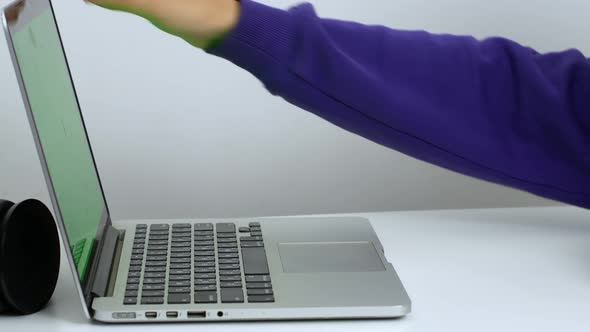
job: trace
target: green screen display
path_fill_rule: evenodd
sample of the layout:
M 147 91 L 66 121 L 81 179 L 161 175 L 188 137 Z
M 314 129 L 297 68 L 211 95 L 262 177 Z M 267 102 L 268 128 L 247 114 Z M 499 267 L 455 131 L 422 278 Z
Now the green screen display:
M 97 230 L 105 209 L 105 204 L 78 106 L 73 85 L 70 78 L 58 31 L 52 14 L 49 10 L 35 17 L 29 25 L 12 34 L 13 43 L 41 145 L 46 161 L 56 198 L 66 230 L 80 279 L 84 281 L 90 261 Z

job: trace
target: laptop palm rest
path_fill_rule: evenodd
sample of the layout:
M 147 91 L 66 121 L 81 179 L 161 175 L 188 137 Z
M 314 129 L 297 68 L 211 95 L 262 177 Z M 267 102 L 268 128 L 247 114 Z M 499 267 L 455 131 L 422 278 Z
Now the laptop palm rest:
M 279 253 L 284 273 L 303 273 L 358 272 L 364 272 L 385 271 L 385 267 L 382 262 L 372 242 L 319 242 L 315 243 L 279 243 Z

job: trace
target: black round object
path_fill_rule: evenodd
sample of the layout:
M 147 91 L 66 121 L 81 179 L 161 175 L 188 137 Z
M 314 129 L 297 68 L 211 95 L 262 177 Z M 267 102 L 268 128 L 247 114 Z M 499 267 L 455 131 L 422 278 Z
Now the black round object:
M 0 199 L 0 312 L 10 312 L 18 314 L 30 314 L 41 310 L 49 301 L 55 289 L 59 273 L 60 261 L 60 250 L 59 239 L 56 225 L 51 213 L 43 203 L 37 200 L 27 200 L 18 204 Z

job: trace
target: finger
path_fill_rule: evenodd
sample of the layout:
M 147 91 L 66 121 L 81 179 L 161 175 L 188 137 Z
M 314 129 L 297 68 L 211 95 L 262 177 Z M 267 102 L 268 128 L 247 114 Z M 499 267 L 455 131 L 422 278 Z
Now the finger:
M 90 3 L 109 9 L 129 12 L 138 14 L 145 13 L 148 8 L 150 0 L 85 0 L 85 2 Z

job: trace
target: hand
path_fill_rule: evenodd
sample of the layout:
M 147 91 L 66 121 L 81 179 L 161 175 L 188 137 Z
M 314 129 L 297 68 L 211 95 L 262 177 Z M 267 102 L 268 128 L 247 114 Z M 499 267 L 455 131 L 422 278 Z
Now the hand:
M 144 17 L 162 30 L 182 38 L 196 47 L 207 48 L 233 29 L 239 20 L 240 12 L 240 3 L 236 0 L 84 0 L 106 8 L 127 12 Z

